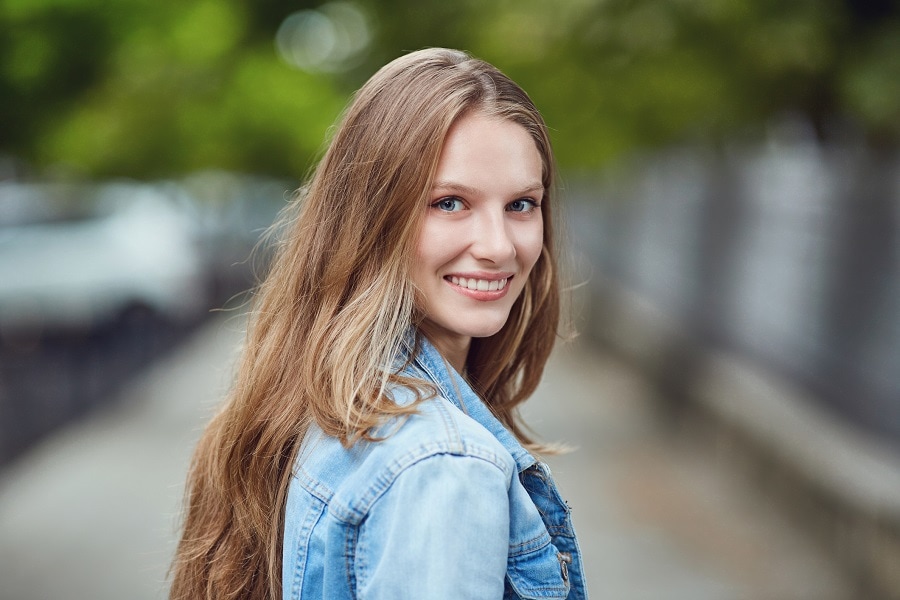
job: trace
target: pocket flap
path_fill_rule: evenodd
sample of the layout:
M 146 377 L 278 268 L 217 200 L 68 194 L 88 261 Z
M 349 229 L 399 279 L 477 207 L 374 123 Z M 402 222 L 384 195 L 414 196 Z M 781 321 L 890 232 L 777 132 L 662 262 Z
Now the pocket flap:
M 568 595 L 570 586 L 567 577 L 563 577 L 567 567 L 554 545 L 548 543 L 542 547 L 527 553 L 509 557 L 507 568 L 507 575 L 510 585 L 515 593 L 521 598 L 530 600 L 559 598 L 564 600 Z

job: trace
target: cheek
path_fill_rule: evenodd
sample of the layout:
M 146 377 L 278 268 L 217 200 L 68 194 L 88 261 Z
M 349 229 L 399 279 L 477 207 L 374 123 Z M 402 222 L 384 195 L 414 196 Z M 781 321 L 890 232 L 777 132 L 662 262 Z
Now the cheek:
M 422 268 L 439 266 L 453 259 L 460 251 L 464 232 L 448 223 L 443 223 L 439 220 L 426 218 L 416 244 L 416 252 L 417 262 Z
M 421 228 L 419 234 L 416 244 L 416 256 L 418 264 L 427 263 L 433 260 L 437 249 L 441 247 L 441 233 L 440 228 L 436 227 L 426 219 Z
M 538 222 L 537 226 L 530 228 L 523 232 L 519 240 L 517 252 L 523 265 L 530 269 L 536 262 L 541 254 L 544 242 L 543 237 L 543 226 Z

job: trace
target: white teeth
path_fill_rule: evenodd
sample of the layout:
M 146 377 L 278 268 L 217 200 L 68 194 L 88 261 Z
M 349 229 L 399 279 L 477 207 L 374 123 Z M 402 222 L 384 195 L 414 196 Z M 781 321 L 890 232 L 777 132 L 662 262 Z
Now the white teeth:
M 450 279 L 453 284 L 475 291 L 496 291 L 504 289 L 508 281 L 508 278 L 497 280 L 484 280 L 472 278 L 468 279 L 451 275 Z

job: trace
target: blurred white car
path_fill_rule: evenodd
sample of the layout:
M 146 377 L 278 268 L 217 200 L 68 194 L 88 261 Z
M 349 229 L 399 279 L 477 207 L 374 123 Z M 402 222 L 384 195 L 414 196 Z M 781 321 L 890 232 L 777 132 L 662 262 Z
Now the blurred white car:
M 195 241 L 192 221 L 171 190 L 158 186 L 128 183 L 81 187 L 0 183 L 0 335 L 14 331 L 86 330 L 116 319 L 132 310 L 149 311 L 165 319 L 180 320 L 196 316 L 207 304 L 207 279 Z

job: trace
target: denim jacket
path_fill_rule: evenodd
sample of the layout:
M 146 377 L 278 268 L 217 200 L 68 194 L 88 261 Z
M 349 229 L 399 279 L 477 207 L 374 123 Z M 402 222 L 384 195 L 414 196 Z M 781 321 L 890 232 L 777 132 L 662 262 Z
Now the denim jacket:
M 485 599 L 587 598 L 581 559 L 568 508 L 558 492 L 545 465 L 535 460 L 494 416 L 464 380 L 444 360 L 431 344 L 423 340 L 413 361 L 405 367 L 404 374 L 430 381 L 440 394 L 419 404 L 417 413 L 384 425 L 384 441 L 356 443 L 348 449 L 313 425 L 306 434 L 290 483 L 286 503 L 282 578 L 284 599 Z M 391 392 L 396 402 L 411 402 L 413 391 L 401 386 Z

